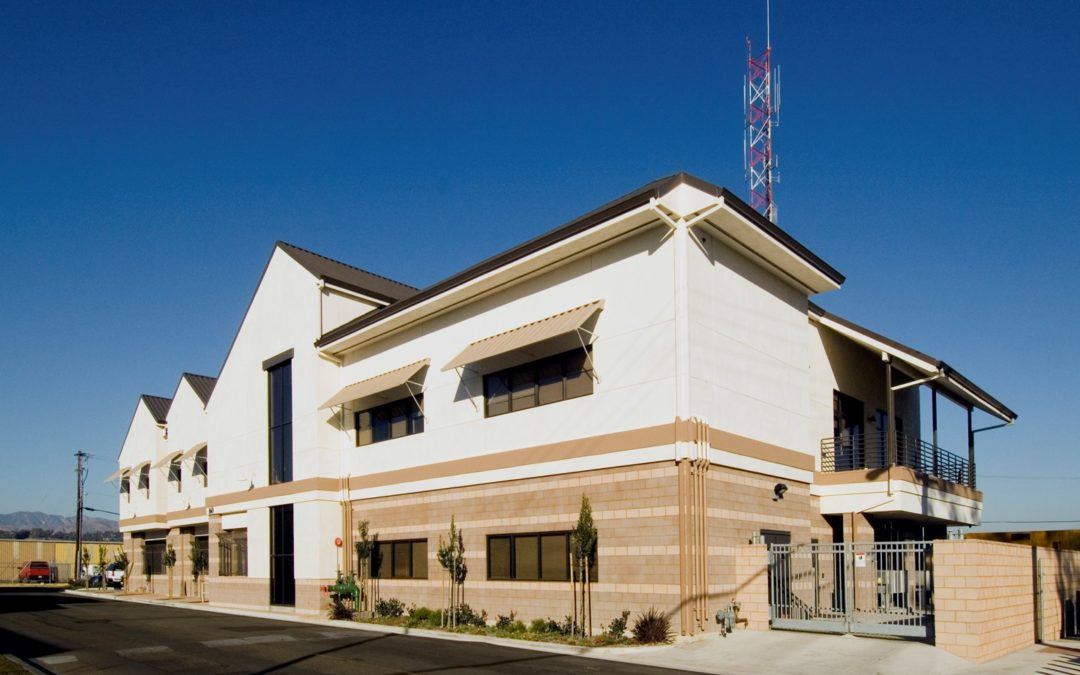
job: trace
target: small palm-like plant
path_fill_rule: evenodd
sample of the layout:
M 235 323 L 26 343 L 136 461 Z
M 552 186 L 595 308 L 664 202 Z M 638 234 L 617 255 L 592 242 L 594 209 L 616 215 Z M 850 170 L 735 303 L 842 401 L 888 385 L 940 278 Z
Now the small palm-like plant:
M 654 608 L 651 608 L 637 617 L 632 630 L 633 637 L 640 643 L 647 644 L 666 643 L 671 641 L 672 633 L 670 620 L 665 614 Z

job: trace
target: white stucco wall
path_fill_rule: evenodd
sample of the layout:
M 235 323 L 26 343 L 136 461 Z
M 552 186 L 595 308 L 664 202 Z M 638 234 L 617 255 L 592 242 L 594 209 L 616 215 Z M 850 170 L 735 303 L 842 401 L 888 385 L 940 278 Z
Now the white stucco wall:
M 210 472 L 208 495 L 235 493 L 269 485 L 268 438 L 268 377 L 262 366 L 263 362 L 292 348 L 292 467 L 293 481 L 340 474 L 339 433 L 326 422 L 329 412 L 316 410 L 339 381 L 338 364 L 319 356 L 313 346 L 321 333 L 320 292 L 316 278 L 284 252 L 276 248 L 242 323 L 206 409 Z M 336 571 L 332 538 L 323 537 L 326 503 L 340 514 L 338 502 L 325 502 L 325 495 L 292 496 L 281 499 L 276 503 L 295 503 L 294 524 L 297 578 L 329 578 Z M 266 578 L 269 573 L 269 514 L 263 503 L 248 513 L 248 576 Z M 375 305 L 336 294 L 333 301 L 335 317 L 358 315 L 371 310 Z M 219 508 L 218 513 L 235 512 L 242 509 Z M 322 505 L 302 505 L 323 498 Z M 352 312 L 343 309 L 342 304 L 353 307 Z
M 164 456 L 168 456 L 178 452 L 186 452 L 198 443 L 207 443 L 206 416 L 204 404 L 186 379 L 182 377 L 167 416 L 168 434 Z M 175 483 L 167 483 L 169 464 L 151 471 L 160 479 L 166 493 L 167 502 L 166 507 L 169 512 L 198 508 L 204 506 L 206 490 L 203 476 L 193 476 L 194 456 L 182 461 L 181 472 L 182 479 L 179 491 Z M 213 461 L 208 455 L 208 462 Z
M 166 442 L 165 429 L 157 423 L 144 401 L 140 397 L 127 433 L 118 459 L 119 467 L 132 467 L 148 460 L 152 464 L 165 454 Z M 149 494 L 144 490 L 138 489 L 138 472 L 131 472 L 131 490 L 129 495 L 119 495 L 120 519 L 140 517 L 165 512 L 167 502 L 165 484 L 165 475 L 151 468 Z
M 673 420 L 672 287 L 673 272 L 670 242 L 663 241 L 663 228 L 653 228 L 540 275 L 347 354 L 337 386 L 325 388 L 322 399 L 328 398 L 340 387 L 425 358 L 432 360 L 424 383 L 425 431 L 420 434 L 355 448 L 352 413 L 346 415 L 346 431 L 336 435 L 345 451 L 347 473 L 357 475 L 392 470 L 668 423 Z M 466 370 L 467 393 L 458 372 L 440 370 L 470 342 L 597 300 L 606 303 L 596 319 L 593 358 L 598 378 L 592 395 L 485 419 L 481 376 Z
M 806 334 L 807 292 L 800 290 L 705 231 L 695 231 L 703 250 L 691 244 L 688 259 L 690 291 L 691 393 L 692 409 L 714 426 L 725 431 L 812 455 L 816 453 L 810 430 L 810 405 L 811 391 Z

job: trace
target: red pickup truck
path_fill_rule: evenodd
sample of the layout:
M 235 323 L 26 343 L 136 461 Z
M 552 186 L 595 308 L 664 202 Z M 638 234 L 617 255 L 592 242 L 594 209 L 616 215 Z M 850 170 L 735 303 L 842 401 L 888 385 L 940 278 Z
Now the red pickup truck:
M 27 582 L 34 581 L 49 582 L 52 578 L 52 573 L 49 563 L 45 561 L 32 561 L 24 565 L 20 571 L 18 576 L 19 582 Z

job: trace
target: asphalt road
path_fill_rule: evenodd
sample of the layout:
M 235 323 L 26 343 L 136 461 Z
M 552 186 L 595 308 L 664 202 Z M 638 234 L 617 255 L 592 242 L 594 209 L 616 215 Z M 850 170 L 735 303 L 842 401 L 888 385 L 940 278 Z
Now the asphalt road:
M 61 673 L 109 671 L 139 673 L 151 671 L 214 673 L 227 672 L 260 673 L 280 672 L 363 673 L 509 672 L 534 673 L 592 672 L 611 673 L 673 673 L 678 672 L 594 659 L 589 659 L 490 645 L 344 629 L 159 606 L 84 598 L 56 592 L 0 592 L 0 653 L 11 653 L 46 671 Z

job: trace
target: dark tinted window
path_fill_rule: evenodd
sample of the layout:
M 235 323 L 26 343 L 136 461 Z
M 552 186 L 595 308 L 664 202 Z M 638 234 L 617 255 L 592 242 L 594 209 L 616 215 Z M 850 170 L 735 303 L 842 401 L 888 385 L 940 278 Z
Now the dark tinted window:
M 177 483 L 177 488 L 180 489 L 182 477 L 181 474 L 181 462 L 178 457 L 170 462 L 169 468 L 168 481 Z
M 193 465 L 192 475 L 204 477 L 204 486 L 208 477 L 208 467 L 207 448 L 203 448 L 196 453 Z
M 403 540 L 401 541 L 377 542 L 372 556 L 371 565 L 373 578 L 427 579 L 427 540 Z
M 356 444 L 360 446 L 424 432 L 424 419 L 421 407 L 423 399 L 421 395 L 415 400 L 411 397 L 359 412 L 355 414 Z
M 219 576 L 246 576 L 247 570 L 247 529 L 242 529 L 222 531 L 219 537 Z
M 593 390 L 593 380 L 585 350 L 577 349 L 568 352 L 487 375 L 484 379 L 485 415 L 490 417 L 591 394 Z
M 488 536 L 488 578 L 493 580 L 502 579 L 524 580 L 565 581 L 569 580 L 570 533 L 566 532 L 500 535 Z M 591 581 L 597 580 L 597 570 L 595 560 L 589 572 Z
M 145 574 L 159 575 L 164 573 L 163 556 L 165 552 L 166 544 L 165 540 L 149 540 L 145 542 L 143 568 Z
M 291 378 L 291 359 L 269 368 L 268 373 L 269 407 L 269 450 L 270 470 L 269 481 L 273 484 L 292 481 L 292 405 Z
M 270 560 L 271 566 L 270 603 L 277 605 L 295 605 L 294 549 L 294 531 L 293 504 L 271 507 L 271 551 Z

